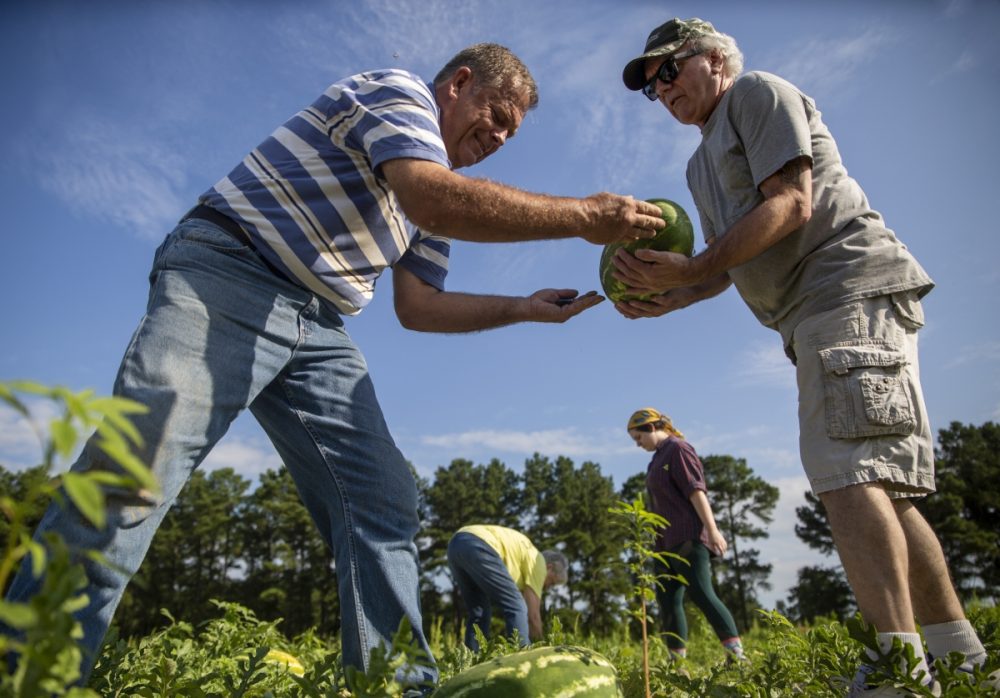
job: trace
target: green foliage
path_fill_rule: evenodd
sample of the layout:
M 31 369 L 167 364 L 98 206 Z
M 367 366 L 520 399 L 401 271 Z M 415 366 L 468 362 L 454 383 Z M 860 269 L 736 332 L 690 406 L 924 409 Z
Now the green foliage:
M 789 604 L 786 613 L 797 622 L 812 623 L 817 617 L 832 616 L 842 621 L 854 613 L 855 605 L 853 593 L 841 568 L 837 567 L 809 566 L 798 569 L 796 585 L 790 589 Z M 779 610 L 783 610 L 783 604 L 779 603 Z
M 149 633 L 157 627 L 155 614 L 140 611 L 144 609 L 168 608 L 181 618 L 206 618 L 212 614 L 212 598 L 227 598 L 241 560 L 244 542 L 240 512 L 246 505 L 244 496 L 251 483 L 228 467 L 206 473 L 199 470 L 193 473 L 161 524 L 133 584 L 128 587 L 118 617 L 122 632 L 127 635 Z
M 189 624 L 172 620 L 170 626 L 148 638 L 126 642 L 113 638 L 108 641 L 91 686 L 105 696 L 196 696 L 213 698 L 237 694 L 228 691 L 246 690 L 243 695 L 324 698 L 355 696 L 386 698 L 401 694 L 396 671 L 422 660 L 402 639 L 409 635 L 404 625 L 390 650 L 374 656 L 367 676 L 351 670 L 348 677 L 340 673 L 338 645 L 308 633 L 289 641 L 281 637 L 275 624 L 259 621 L 250 612 L 228 604 L 217 605 L 224 613 L 195 631 Z M 876 644 L 870 630 L 854 619 L 846 624 L 827 619 L 810 626 L 796 626 L 777 612 L 760 612 L 760 622 L 743 638 L 750 661 L 731 666 L 711 632 L 691 634 L 687 661 L 672 661 L 663 642 L 655 636 L 649 640 L 650 691 L 656 697 L 707 696 L 745 696 L 757 698 L 801 695 L 831 698 L 844 695 L 844 684 L 852 678 L 864 649 Z M 1000 668 L 1000 608 L 972 608 L 969 615 L 990 653 L 986 668 L 977 672 L 978 684 L 957 670 L 957 656 L 935 661 L 936 678 L 943 684 L 943 695 L 962 698 L 999 695 L 983 683 L 987 673 Z M 616 667 L 626 698 L 645 696 L 642 647 L 624 634 L 609 638 L 569 632 L 555 623 L 542 644 L 585 646 L 607 657 Z M 476 665 L 522 651 L 518 644 L 500 636 L 482 641 L 482 653 L 474 654 L 460 644 L 448 646 L 437 658 L 442 683 Z M 884 657 L 878 679 L 886 684 L 921 690 L 897 669 L 903 652 L 900 647 Z M 304 667 L 303 676 L 295 676 L 279 665 L 259 660 L 274 646 L 296 656 Z
M 399 677 L 424 662 L 405 623 L 391 645 L 372 654 L 368 673 L 341 669 L 339 643 L 332 639 L 339 615 L 331 560 L 285 471 L 268 471 L 252 493 L 239 475 L 225 470 L 198 477 L 180 499 L 174 536 L 166 524 L 153 543 L 157 564 L 139 571 L 143 582 L 162 596 L 131 596 L 134 617 L 162 607 L 163 626 L 144 631 L 135 625 L 109 635 L 88 687 L 78 687 L 80 627 L 71 615 L 85 603 L 83 570 L 61 540 L 32 541 L 30 533 L 47 501 L 76 506 L 95 526 L 104 522 L 104 494 L 112 487 L 152 494 L 155 484 L 130 450 L 140 442 L 127 417 L 143 410 L 133 403 L 29 383 L 0 383 L 0 403 L 28 418 L 24 395 L 56 402 L 60 415 L 39 435 L 42 457 L 39 466 L 12 474 L 0 468 L 0 533 L 5 545 L 0 563 L 0 583 L 6 584 L 17 565 L 26 558 L 36 574 L 47 571 L 41 592 L 25 604 L 0 603 L 0 621 L 24 634 L 22 638 L 0 633 L 0 653 L 19 652 L 15 668 L 0 663 L 0 696 L 142 696 L 344 698 L 352 695 L 385 698 L 402 693 Z M 456 461 L 437 485 L 420 483 L 424 516 L 437 519 L 422 544 L 432 546 L 473 514 L 462 503 L 491 501 L 487 520 L 525 526 L 543 547 L 563 546 L 574 566 L 571 594 L 562 606 L 547 609 L 547 644 L 587 646 L 609 658 L 617 669 L 626 696 L 838 696 L 852 676 L 865 648 L 876 648 L 873 631 L 854 619 L 843 623 L 839 611 L 800 604 L 791 615 L 809 625 L 795 625 L 778 612 L 758 612 L 759 621 L 742 637 L 750 661 L 731 666 L 708 626 L 693 619 L 686 660 L 673 661 L 660 636 L 652 635 L 637 643 L 619 618 L 620 596 L 638 600 L 627 612 L 639 620 L 661 580 L 647 570 L 654 556 L 651 533 L 664 524 L 637 501 L 616 503 L 611 484 L 596 465 L 534 455 L 519 478 L 497 460 L 483 467 Z M 954 425 L 941 436 L 940 495 L 928 499 L 928 517 L 941 535 L 966 594 L 996 595 L 995 482 L 1000 433 L 992 423 L 979 428 Z M 711 457 L 713 505 L 730 540 L 759 538 L 775 501 L 740 459 Z M 988 662 L 972 676 L 959 670 L 960 656 L 936 657 L 933 668 L 945 696 L 997 696 L 984 682 L 1000 665 L 1000 609 L 973 605 L 968 614 L 989 652 Z M 425 614 L 442 681 L 487 660 L 520 652 L 520 645 L 497 632 L 476 655 L 467 650 L 442 617 Z M 50 477 L 74 452 L 89 430 L 97 430 L 89 447 L 101 450 L 117 468 Z M 914 659 L 898 646 L 877 661 L 877 681 L 921 692 L 901 668 Z M 750 600 L 764 568 L 743 548 L 739 567 Z M 643 482 L 638 476 L 625 484 L 639 496 Z M 453 608 L 424 580 L 444 611 Z M 278 651 L 291 655 L 297 663 L 276 659 Z M 266 619 L 250 603 L 263 603 Z M 826 586 L 810 595 L 831 595 Z
M 966 600 L 979 596 L 996 600 L 1000 581 L 1000 539 L 997 535 L 997 519 L 1000 508 L 1000 489 L 995 485 L 1000 479 L 1000 424 L 987 422 L 980 426 L 952 422 L 948 428 L 939 431 L 936 455 L 936 493 L 916 503 L 939 537 L 960 596 Z
M 9 673 L 5 661 L 0 669 L 0 695 L 32 697 L 42 695 L 97 696 L 92 692 L 72 687 L 80 678 L 81 652 L 75 641 L 82 635 L 79 625 L 71 614 L 86 604 L 88 599 L 80 592 L 86 583 L 82 566 L 71 563 L 69 553 L 62 541 L 54 537 L 46 541 L 51 554 L 47 556 L 48 571 L 41 589 L 27 604 L 0 602 L 0 621 L 25 635 L 21 640 L 6 635 L 0 636 L 0 657 L 12 650 L 18 653 L 18 661 L 13 673 Z M 35 557 L 45 557 L 44 550 Z
M 25 603 L 0 602 L 0 620 L 17 634 L 0 633 L 0 656 L 17 655 L 15 668 L 0 661 L 0 695 L 11 696 L 62 695 L 71 696 L 93 696 L 94 692 L 72 685 L 80 680 L 81 651 L 75 643 L 83 634 L 72 613 L 87 605 L 85 572 L 73 556 L 86 555 L 100 562 L 100 557 L 92 551 L 70 551 L 59 537 L 47 536 L 42 543 L 30 537 L 40 508 L 52 500 L 60 506 L 75 506 L 96 529 L 106 525 L 105 496 L 106 489 L 130 490 L 152 498 L 158 487 L 152 475 L 131 450 L 142 442 L 128 415 L 145 413 L 146 407 L 121 398 L 97 397 L 89 390 L 76 393 L 62 387 L 48 387 L 26 381 L 0 382 L 0 403 L 20 414 L 36 431 L 43 460 L 15 498 L 9 492 L 0 497 L 0 507 L 5 519 L 5 540 L 0 566 L 0 589 L 6 589 L 12 574 L 30 556 L 31 573 L 37 577 L 46 572 L 40 591 Z M 88 445 L 103 452 L 120 469 L 113 471 L 108 469 L 52 474 L 75 452 L 79 441 L 92 431 L 96 432 Z M 24 397 L 42 398 L 55 404 L 60 414 L 49 421 L 47 432 L 36 428 Z
M 570 562 L 569 585 L 554 588 L 547 593 L 546 605 L 552 607 L 557 603 L 568 613 L 563 617 L 570 621 L 569 612 L 574 610 L 580 622 L 597 634 L 612 633 L 621 621 L 621 597 L 628 591 L 628 580 L 621 562 L 622 544 L 622 531 L 609 510 L 618 500 L 610 477 L 603 476 L 597 463 L 585 462 L 578 467 L 570 459 L 561 457 L 553 461 L 535 454 L 525 465 L 522 506 L 529 523 L 526 532 L 540 549 L 554 548 L 564 553 Z
M 171 624 L 147 637 L 124 640 L 113 636 L 109 638 L 91 679 L 91 685 L 103 696 L 226 698 L 237 696 L 257 697 L 320 698 L 351 696 L 355 698 L 387 698 L 401 695 L 404 689 L 418 682 L 400 684 L 400 676 L 409 677 L 415 668 L 428 663 L 421 649 L 413 642 L 411 629 L 404 619 L 390 646 L 372 651 L 367 674 L 351 667 L 342 672 L 339 646 L 336 641 L 326 641 L 309 631 L 289 641 L 277 629 L 278 623 L 259 620 L 250 610 L 233 603 L 215 602 L 215 606 L 222 614 L 196 628 L 163 612 Z M 297 661 L 302 669 L 293 672 L 290 664 L 275 657 L 274 649 Z
M 406 684 L 400 683 L 399 676 L 412 677 L 419 673 L 420 667 L 428 665 L 428 659 L 421 648 L 412 641 L 412 631 L 408 619 L 404 616 L 398 631 L 394 636 L 391 648 L 379 647 L 370 652 L 369 670 L 365 673 L 352 667 L 346 667 L 347 682 L 352 696 L 356 698 L 378 698 L 401 695 L 406 688 L 421 684 L 411 677 Z
M 281 663 L 264 661 L 271 649 L 280 649 L 306 662 L 306 657 L 321 662 L 321 648 L 314 638 L 305 637 L 295 644 L 289 642 L 276 630 L 276 624 L 259 621 L 251 611 L 235 604 L 218 602 L 214 605 L 223 612 L 221 616 L 205 622 L 197 630 L 188 623 L 176 620 L 164 611 L 171 625 L 144 638 L 125 640 L 111 635 L 105 643 L 104 651 L 91 676 L 91 685 L 104 696 L 190 696 L 194 698 L 220 698 L 230 696 L 307 695 L 336 695 L 330 682 L 339 679 L 337 672 L 321 679 L 307 674 L 298 678 Z M 299 678 L 318 693 L 300 693 Z
M 710 503 L 720 529 L 730 543 L 730 553 L 718 561 L 714 568 L 719 578 L 715 586 L 724 604 L 731 610 L 738 625 L 744 632 L 750 627 L 752 611 L 758 607 L 757 589 L 770 589 L 769 577 L 772 565 L 761 561 L 759 550 L 745 546 L 745 542 L 769 537 L 768 531 L 759 524 L 770 524 L 780 491 L 755 474 L 744 459 L 727 456 L 711 455 L 702 459 Z
M 828 556 L 836 551 L 825 507 L 819 497 L 810 491 L 805 491 L 804 495 L 807 505 L 795 508 L 798 521 L 794 528 L 796 534 L 808 547 Z
M 636 499 L 631 504 L 620 501 L 608 511 L 616 516 L 625 528 L 626 532 L 624 544 L 627 551 L 627 566 L 633 581 L 632 596 L 640 602 L 640 609 L 630 609 L 629 613 L 645 624 L 644 604 L 655 602 L 655 593 L 657 588 L 664 588 L 661 580 L 671 577 L 655 574 L 651 562 L 656 559 L 669 568 L 669 558 L 682 559 L 677 554 L 653 550 L 658 530 L 670 524 L 665 518 L 646 509 L 642 499 Z
M 647 627 L 647 606 L 655 600 L 656 588 L 663 588 L 663 580 L 674 578 L 684 581 L 683 577 L 656 573 L 652 564 L 656 560 L 669 570 L 669 558 L 683 559 L 673 553 L 657 551 L 653 549 L 659 530 L 670 524 L 665 518 L 646 509 L 642 499 L 638 497 L 630 504 L 620 500 L 609 512 L 620 519 L 626 530 L 625 546 L 628 553 L 627 565 L 633 580 L 632 596 L 639 601 L 638 608 L 629 611 L 639 621 L 642 637 L 643 672 L 646 695 L 649 696 L 649 647 Z

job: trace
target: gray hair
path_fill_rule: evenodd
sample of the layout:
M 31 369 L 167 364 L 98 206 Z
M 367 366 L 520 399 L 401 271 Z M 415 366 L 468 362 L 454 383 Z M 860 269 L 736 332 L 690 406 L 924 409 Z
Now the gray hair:
M 524 91 L 528 97 L 528 109 L 536 108 L 539 100 L 537 86 L 534 79 L 526 66 L 510 49 L 495 43 L 480 43 L 468 47 L 459 52 L 439 71 L 433 80 L 436 86 L 450 79 L 459 68 L 467 67 L 472 71 L 475 85 L 489 87 L 505 91 L 519 92 Z
M 743 72 L 744 58 L 733 37 L 723 33 L 716 32 L 702 35 L 692 39 L 690 43 L 693 49 L 706 52 L 713 50 L 718 50 L 724 58 L 724 75 L 734 79 Z
M 569 565 L 568 560 L 564 554 L 558 551 L 552 550 L 545 550 L 542 554 L 545 559 L 547 566 L 551 565 L 556 578 L 554 583 L 562 584 L 566 584 L 568 580 L 568 573 Z

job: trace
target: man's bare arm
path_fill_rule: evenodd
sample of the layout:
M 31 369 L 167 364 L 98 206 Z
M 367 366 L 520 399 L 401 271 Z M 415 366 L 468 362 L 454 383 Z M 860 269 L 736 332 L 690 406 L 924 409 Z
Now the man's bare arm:
M 404 158 L 391 160 L 382 165 L 382 170 L 408 219 L 423 230 L 456 239 L 483 242 L 505 242 L 573 237 L 577 236 L 596 244 L 651 236 L 664 225 L 657 206 L 628 196 L 602 193 L 580 199 L 532 193 L 483 179 L 465 177 L 431 161 Z

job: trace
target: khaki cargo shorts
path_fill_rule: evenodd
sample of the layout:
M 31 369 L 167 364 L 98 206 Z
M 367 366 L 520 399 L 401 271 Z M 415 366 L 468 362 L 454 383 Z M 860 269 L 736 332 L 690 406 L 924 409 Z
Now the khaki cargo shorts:
M 866 299 L 807 318 L 795 328 L 790 348 L 796 357 L 799 394 L 800 452 L 803 466 L 815 494 L 871 482 L 879 482 L 892 497 L 921 496 L 935 491 L 933 441 L 920 385 L 917 346 L 917 330 L 923 326 L 923 311 L 915 292 L 906 292 Z

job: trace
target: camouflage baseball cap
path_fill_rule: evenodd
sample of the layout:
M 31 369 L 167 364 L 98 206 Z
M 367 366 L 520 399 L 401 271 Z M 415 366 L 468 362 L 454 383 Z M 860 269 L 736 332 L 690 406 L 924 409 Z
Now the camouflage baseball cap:
M 623 80 L 626 87 L 634 91 L 640 90 L 646 83 L 644 68 L 644 63 L 647 58 L 664 55 L 674 52 L 689 40 L 700 36 L 717 33 L 712 24 L 698 18 L 683 20 L 674 18 L 652 30 L 646 42 L 643 54 L 629 62 L 623 70 Z

